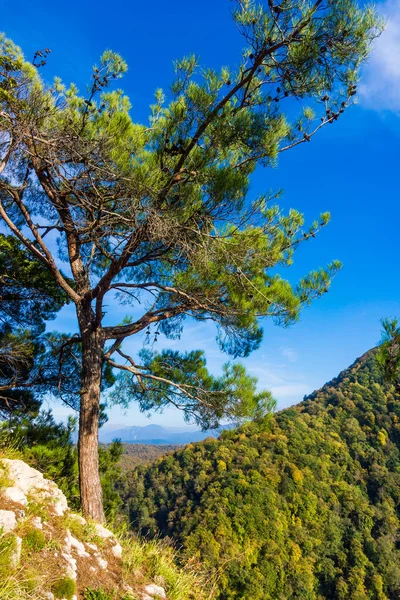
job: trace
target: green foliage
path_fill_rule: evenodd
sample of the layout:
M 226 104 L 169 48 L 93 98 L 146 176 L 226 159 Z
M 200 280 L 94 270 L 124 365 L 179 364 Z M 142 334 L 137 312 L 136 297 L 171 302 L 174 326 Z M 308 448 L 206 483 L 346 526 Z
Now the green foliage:
M 61 578 L 54 583 L 52 587 L 52 591 L 56 599 L 72 600 L 73 596 L 75 595 L 76 587 L 75 581 L 69 577 Z
M 12 480 L 10 478 L 7 466 L 2 463 L 1 458 L 1 446 L 0 449 L 0 495 L 3 488 L 11 487 L 13 484 Z
M 86 588 L 83 593 L 83 600 L 133 600 L 132 595 L 128 594 L 122 597 L 117 594 L 110 594 L 106 592 L 101 589 Z
M 400 397 L 391 385 L 385 383 L 374 352 L 365 355 L 350 368 L 298 405 L 232 431 L 225 431 L 218 440 L 211 439 L 190 445 L 148 466 L 139 467 L 127 476 L 124 497 L 132 527 L 146 535 L 172 538 L 183 550 L 183 555 L 195 566 L 208 568 L 210 585 L 220 600 L 242 599 L 263 600 L 289 599 L 316 600 L 387 600 L 400 596 L 400 552 L 398 538 L 400 527 Z
M 123 453 L 119 463 L 123 473 L 140 464 L 145 464 L 156 461 L 156 459 L 172 452 L 179 447 L 179 445 L 161 444 L 154 445 L 135 443 L 137 444 L 122 443 Z
M 6 318 L 8 324 L 13 327 L 23 324 L 36 332 L 43 332 L 46 321 L 53 318 L 63 305 L 69 301 L 65 293 L 56 285 L 52 276 L 39 260 L 31 256 L 27 249 L 11 235 L 0 234 L 0 286 L 2 301 L 1 307 L 2 321 Z
M 10 571 L 10 566 L 12 563 L 12 557 L 16 547 L 16 540 L 15 536 L 11 534 L 3 535 L 1 530 L 0 539 L 0 581 L 4 580 Z
M 123 452 L 123 448 L 121 442 L 117 440 L 109 444 L 107 448 L 99 447 L 99 465 L 101 480 L 105 513 L 109 521 L 112 521 L 114 517 L 118 512 L 121 506 L 121 499 L 115 487 L 115 482 L 121 477 L 121 470 L 119 464 Z
M 71 506 L 75 507 L 79 506 L 77 455 L 76 450 L 72 442 L 71 436 L 76 426 L 76 419 L 70 418 L 67 424 L 56 423 L 50 411 L 42 411 L 37 416 L 31 417 L 27 415 L 15 416 L 2 424 L 0 428 L 0 446 L 8 450 L 10 446 L 15 451 L 19 451 L 22 459 L 44 473 L 45 477 L 56 480 L 58 484 L 67 496 Z
M 217 427 L 220 419 L 224 417 L 238 422 L 242 420 L 264 415 L 273 410 L 275 403 L 269 391 L 257 392 L 257 379 L 249 375 L 241 364 L 224 364 L 221 377 L 212 376 L 207 369 L 204 351 L 194 351 L 182 353 L 178 351 L 166 350 L 159 352 L 143 349 L 140 354 L 143 366 L 150 371 L 155 379 L 147 382 L 142 379 L 137 380 L 127 373 L 121 376 L 112 394 L 114 401 L 127 406 L 133 398 L 137 401 L 142 411 L 161 410 L 171 402 L 183 410 L 186 420 L 193 420 L 205 429 Z
M 124 535 L 121 541 L 124 547 L 123 562 L 123 568 L 124 576 L 137 572 L 141 573 L 145 581 L 161 581 L 169 600 L 212 600 L 205 588 L 205 580 L 195 570 L 190 562 L 183 561 L 174 547 L 166 540 L 137 539 L 137 537 Z
M 23 542 L 23 547 L 26 552 L 32 553 L 39 552 L 46 547 L 46 538 L 42 530 L 34 527 L 24 533 Z

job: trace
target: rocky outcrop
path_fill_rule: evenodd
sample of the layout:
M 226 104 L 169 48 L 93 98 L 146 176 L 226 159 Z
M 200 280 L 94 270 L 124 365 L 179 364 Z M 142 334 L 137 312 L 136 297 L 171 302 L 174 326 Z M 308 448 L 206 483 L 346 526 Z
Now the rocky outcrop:
M 5 488 L 2 492 L 5 497 L 14 502 L 26 507 L 30 500 L 38 499 L 39 501 L 47 503 L 51 506 L 51 510 L 57 515 L 62 517 L 68 509 L 68 504 L 65 496 L 55 483 L 44 478 L 40 472 L 34 469 L 21 460 L 2 459 L 1 463 L 7 475 L 13 483 L 11 486 Z
M 0 459 L 0 550 L 7 552 L 10 572 L 29 572 L 35 580 L 37 598 L 46 598 L 50 600 L 77 600 L 84 597 L 84 589 L 118 592 L 121 599 L 138 598 L 142 600 L 167 599 L 165 588 L 149 582 L 141 581 L 137 573 L 129 573 L 124 562 L 124 549 L 112 531 L 100 524 L 89 522 L 81 516 L 70 511 L 65 496 L 55 483 L 43 477 L 41 473 L 20 460 Z

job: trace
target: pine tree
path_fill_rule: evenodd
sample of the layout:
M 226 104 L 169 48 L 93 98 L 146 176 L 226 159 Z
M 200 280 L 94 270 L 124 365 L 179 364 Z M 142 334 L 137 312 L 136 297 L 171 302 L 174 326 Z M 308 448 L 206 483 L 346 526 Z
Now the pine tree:
M 58 78 L 50 88 L 39 75 L 49 51 L 38 51 L 32 63 L 26 61 L 18 48 L 3 36 L 0 43 L 0 123 L 2 135 L 0 215 L 14 236 L 43 264 L 76 307 L 79 334 L 64 341 L 60 357 L 79 362 L 80 396 L 79 462 L 82 505 L 85 514 L 101 521 L 103 514 L 98 467 L 98 424 L 103 365 L 125 372 L 124 388 L 146 408 L 159 408 L 170 402 L 205 425 L 222 417 L 261 413 L 270 402 L 268 395 L 254 393 L 255 382 L 238 366 L 227 366 L 219 379 L 210 376 L 200 353 L 143 352 L 137 358 L 123 351 L 124 339 L 134 335 L 178 337 L 186 318 L 215 321 L 221 349 L 235 357 L 246 356 L 259 345 L 262 337 L 261 319 L 270 317 L 283 324 L 295 322 L 303 306 L 326 291 L 339 265 L 337 261 L 292 285 L 277 273 L 277 267 L 291 265 L 294 250 L 329 221 L 328 213 L 305 229 L 303 215 L 292 209 L 287 216 L 274 204 L 275 194 L 249 199 L 249 179 L 257 166 L 275 166 L 279 153 L 309 142 L 320 129 L 337 120 L 355 97 L 359 67 L 381 27 L 372 8 L 359 9 L 351 0 L 305 2 L 298 0 L 269 1 L 265 6 L 250 0 L 237 0 L 233 16 L 247 46 L 236 69 L 200 70 L 197 57 L 190 56 L 176 63 L 176 78 L 168 98 L 159 89 L 147 124 L 131 121 L 129 99 L 111 86 L 127 69 L 122 58 L 108 50 L 92 74 L 90 93 L 82 97 L 75 86 L 65 87 Z M 114 295 L 132 306 L 128 320 L 119 324 L 104 324 L 105 309 Z M 45 238 L 49 233 L 57 237 L 59 258 L 70 266 L 73 284 L 61 272 L 57 258 Z M 295 119 L 288 118 L 299 105 L 302 109 Z

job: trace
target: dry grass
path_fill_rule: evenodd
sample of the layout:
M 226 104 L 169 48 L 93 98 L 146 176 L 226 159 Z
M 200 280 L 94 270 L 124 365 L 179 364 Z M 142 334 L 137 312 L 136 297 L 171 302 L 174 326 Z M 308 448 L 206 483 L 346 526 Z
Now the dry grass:
M 179 558 L 177 552 L 172 545 L 162 540 L 149 540 L 139 539 L 129 533 L 123 532 L 119 535 L 120 543 L 124 547 L 123 564 L 123 574 L 124 582 L 129 583 L 133 576 L 136 581 L 143 585 L 153 582 L 165 588 L 169 600 L 213 600 L 206 590 L 205 582 L 188 564 L 178 566 Z

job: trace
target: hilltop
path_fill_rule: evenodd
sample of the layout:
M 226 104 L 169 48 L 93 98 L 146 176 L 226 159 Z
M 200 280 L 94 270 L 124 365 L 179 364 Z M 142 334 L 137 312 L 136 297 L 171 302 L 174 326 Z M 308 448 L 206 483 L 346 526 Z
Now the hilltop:
M 295 406 L 255 423 L 251 423 L 237 430 L 223 432 L 218 440 L 210 439 L 187 446 L 149 466 L 140 467 L 130 473 L 124 491 L 132 527 L 147 535 L 173 538 L 182 548 L 187 558 L 208 568 L 210 581 L 219 599 L 277 600 L 282 599 L 321 600 L 380 600 L 400 598 L 400 398 L 383 382 L 374 358 L 374 351 L 370 351 L 330 382 Z

